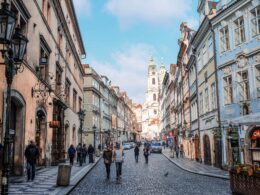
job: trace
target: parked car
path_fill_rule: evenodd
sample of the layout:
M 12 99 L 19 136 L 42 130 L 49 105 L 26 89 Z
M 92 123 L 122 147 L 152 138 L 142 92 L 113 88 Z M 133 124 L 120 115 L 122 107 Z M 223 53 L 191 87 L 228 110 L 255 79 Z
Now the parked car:
M 134 148 L 135 147 L 135 143 L 134 142 L 130 142 L 131 148 Z
M 151 151 L 150 149 L 151 153 L 162 153 L 162 147 L 160 142 L 152 142 L 151 145 Z
M 132 148 L 130 143 L 124 143 L 123 145 L 123 149 L 126 150 L 128 150 Z

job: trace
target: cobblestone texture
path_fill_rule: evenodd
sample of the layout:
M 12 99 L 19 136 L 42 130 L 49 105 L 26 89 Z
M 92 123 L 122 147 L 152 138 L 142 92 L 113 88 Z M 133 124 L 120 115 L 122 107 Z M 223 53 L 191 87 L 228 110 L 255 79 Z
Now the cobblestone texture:
M 161 154 L 151 154 L 149 158 L 149 164 L 145 164 L 143 156 L 140 156 L 139 163 L 135 163 L 134 159 L 133 150 L 126 151 L 125 161 L 123 165 L 122 181 L 121 185 L 116 183 L 115 168 L 115 164 L 112 164 L 111 169 L 111 177 L 110 181 L 106 181 L 105 176 L 105 169 L 102 158 L 97 165 L 81 182 L 70 194 L 76 195 L 80 194 L 103 195 L 107 194 L 112 195 L 128 194 L 131 195 L 156 195 L 160 194 L 165 195 L 186 195 L 190 194 L 195 195 L 220 195 L 231 194 L 229 187 L 229 181 L 227 180 L 193 174 L 182 170 L 172 163 Z M 168 173 L 167 177 L 164 175 Z

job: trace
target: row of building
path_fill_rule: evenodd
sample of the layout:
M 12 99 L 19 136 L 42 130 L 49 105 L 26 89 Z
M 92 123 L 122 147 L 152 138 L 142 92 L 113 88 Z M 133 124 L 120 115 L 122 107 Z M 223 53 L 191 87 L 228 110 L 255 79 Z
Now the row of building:
M 13 175 L 23 175 L 25 162 L 24 153 L 25 148 L 30 140 L 34 140 L 41 153 L 37 162 L 38 165 L 56 165 L 61 162 L 64 162 L 67 157 L 67 150 L 70 144 L 76 145 L 81 142 L 87 144 L 104 144 L 107 139 L 124 141 L 130 139 L 137 139 L 137 135 L 140 130 L 133 110 L 138 107 L 127 96 L 126 92 L 120 92 L 119 87 L 112 87 L 106 77 L 98 75 L 93 69 L 87 65 L 82 65 L 82 60 L 87 55 L 84 46 L 76 16 L 74 5 L 72 0 L 61 1 L 59 0 L 11 0 L 8 8 L 16 15 L 16 25 L 20 27 L 23 34 L 27 37 L 29 41 L 27 45 L 26 53 L 20 70 L 15 76 L 12 84 L 11 95 L 10 129 L 11 141 L 10 149 L 11 169 Z M 0 143 L 3 143 L 5 134 L 7 85 L 5 78 L 5 70 L 4 61 L 1 57 L 0 76 Z M 81 121 L 79 115 L 81 110 L 85 110 L 84 124 L 81 129 Z M 97 139 L 93 139 L 95 133 Z M 0 0 L 1 4 L 5 0 Z
M 173 139 L 174 144 L 183 145 L 185 157 L 222 168 L 239 163 L 251 163 L 260 164 L 260 42 L 260 4 L 259 0 L 223 0 L 217 1 L 203 0 L 199 0 L 198 8 L 198 12 L 200 16 L 200 24 L 197 31 L 192 30 L 187 23 L 183 22 L 180 26 L 181 37 L 178 42 L 179 46 L 179 50 L 177 58 L 177 64 L 172 64 L 169 71 L 166 71 L 161 85 L 159 91 L 159 120 L 158 124 L 163 138 L 170 140 Z

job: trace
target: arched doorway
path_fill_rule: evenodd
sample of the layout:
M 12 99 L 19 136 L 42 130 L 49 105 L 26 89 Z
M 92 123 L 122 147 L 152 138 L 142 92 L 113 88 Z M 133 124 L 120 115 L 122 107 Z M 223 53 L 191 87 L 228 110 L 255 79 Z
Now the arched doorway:
M 214 144 L 215 160 L 215 166 L 220 168 L 222 165 L 222 143 L 221 136 L 219 136 L 215 135 L 214 138 Z
M 11 137 L 10 144 L 10 166 L 11 174 L 16 175 L 23 175 L 24 157 L 24 142 L 25 116 L 25 112 L 26 106 L 25 101 L 21 94 L 17 91 L 12 89 L 11 94 L 11 102 L 10 123 L 10 133 Z M 4 99 L 6 99 L 6 90 L 4 94 Z M 4 117 L 5 119 L 5 114 Z
M 197 134 L 196 133 L 194 141 L 195 145 L 195 157 L 196 161 L 199 161 L 199 138 Z
M 45 165 L 46 167 L 46 149 L 47 131 L 47 119 L 46 113 L 44 108 L 41 107 L 36 110 L 36 119 L 35 130 L 36 130 L 35 134 L 35 138 L 36 146 L 38 147 L 39 151 L 39 157 L 37 163 L 37 165 L 41 166 Z
M 73 125 L 72 136 L 72 142 L 75 147 L 76 147 L 76 127 L 77 126 Z
M 69 131 L 70 133 L 69 128 L 70 126 L 69 121 L 66 121 L 65 124 L 65 149 L 67 150 L 72 143 L 70 143 L 70 134 Z
M 204 135 L 203 141 L 204 145 L 204 163 L 210 165 L 211 165 L 211 153 L 210 144 L 210 140 L 208 135 Z

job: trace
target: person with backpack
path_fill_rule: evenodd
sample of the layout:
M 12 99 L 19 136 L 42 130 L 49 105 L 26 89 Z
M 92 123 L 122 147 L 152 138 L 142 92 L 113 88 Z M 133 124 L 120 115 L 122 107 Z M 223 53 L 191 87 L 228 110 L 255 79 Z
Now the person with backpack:
M 107 176 L 107 180 L 111 179 L 110 178 L 110 169 L 112 161 L 112 157 L 113 153 L 112 155 L 112 150 L 110 146 L 106 147 L 103 153 L 104 162 L 106 169 Z
M 76 152 L 76 151 L 75 147 L 71 144 L 68 150 L 68 153 L 70 161 L 70 165 L 74 166 L 73 165 L 74 160 Z
M 134 150 L 135 158 L 136 163 L 138 163 L 139 151 L 139 147 L 136 143 L 136 145 Z
M 120 144 L 118 143 L 116 143 L 115 150 L 113 152 L 113 161 L 115 162 L 116 166 L 116 170 L 117 182 L 121 182 L 122 170 L 122 166 L 124 155 L 122 148 L 120 148 Z
M 39 156 L 39 151 L 37 147 L 33 141 L 30 141 L 29 145 L 27 146 L 25 150 L 25 154 L 24 154 L 27 161 L 27 181 L 33 181 L 35 177 L 35 173 L 36 161 Z

